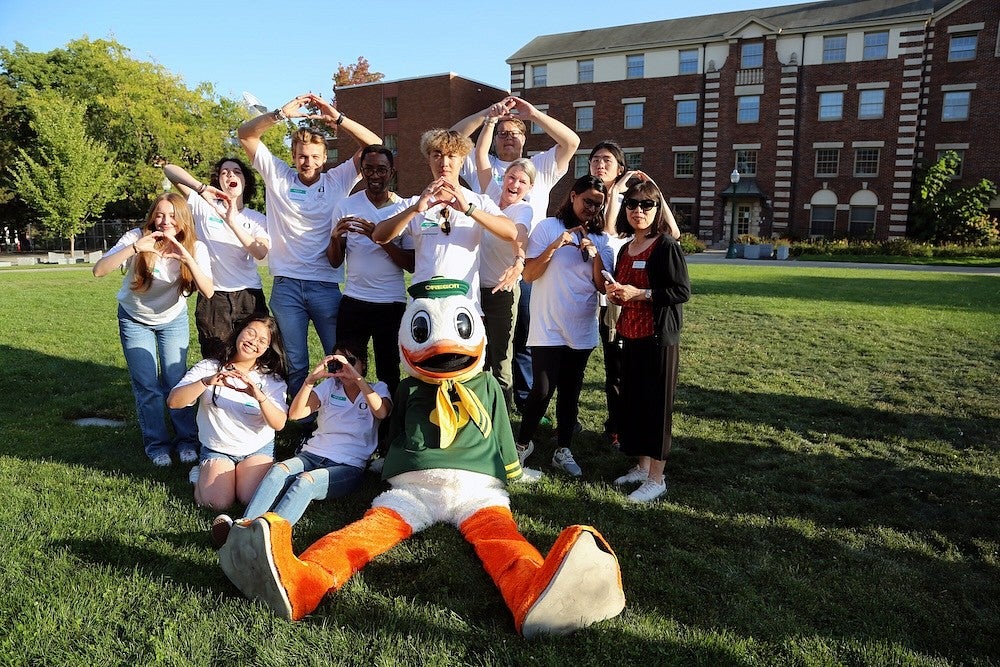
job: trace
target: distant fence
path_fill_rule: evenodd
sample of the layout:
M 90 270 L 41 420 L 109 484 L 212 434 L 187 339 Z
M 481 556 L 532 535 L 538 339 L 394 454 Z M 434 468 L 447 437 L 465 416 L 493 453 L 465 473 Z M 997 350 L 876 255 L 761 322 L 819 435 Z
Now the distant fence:
M 89 253 L 96 251 L 103 252 L 112 247 L 125 232 L 141 225 L 143 220 L 133 220 L 120 219 L 116 220 L 102 220 L 97 223 L 86 232 L 75 237 L 75 250 Z M 68 252 L 70 247 L 69 239 L 63 238 L 49 238 L 31 237 L 29 242 L 24 236 L 23 231 L 20 238 L 14 238 L 13 233 L 9 236 L 0 233 L 0 251 L 11 253 L 20 252 L 25 253 Z

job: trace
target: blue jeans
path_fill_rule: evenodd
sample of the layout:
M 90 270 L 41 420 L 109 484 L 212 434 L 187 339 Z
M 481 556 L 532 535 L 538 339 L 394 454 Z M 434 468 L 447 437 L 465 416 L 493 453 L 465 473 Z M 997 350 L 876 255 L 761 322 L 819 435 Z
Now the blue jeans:
M 522 280 L 520 284 L 520 295 L 517 305 L 517 311 L 513 336 L 513 378 L 514 400 L 519 410 L 523 412 L 527 399 L 528 394 L 533 384 L 533 376 L 531 352 L 526 344 L 530 320 L 530 307 L 531 283 Z
M 169 454 L 171 449 L 199 451 L 194 406 L 168 410 L 173 427 L 173 438 L 168 425 L 166 398 L 175 385 L 180 381 L 187 369 L 187 355 L 190 336 L 188 317 L 186 310 L 171 322 L 153 326 L 136 321 L 119 305 L 118 316 L 120 337 L 135 399 L 137 414 L 145 452 L 151 459 L 161 454 Z
M 311 320 L 321 341 L 324 355 L 331 353 L 336 342 L 336 328 L 339 306 L 342 295 L 338 283 L 296 279 L 277 275 L 273 282 L 270 304 L 270 308 L 277 322 L 285 349 L 288 365 L 288 390 L 291 398 L 297 394 L 310 370 L 308 343 L 308 325 Z
M 244 513 L 246 518 L 256 518 L 271 510 L 294 525 L 301 517 L 311 500 L 321 500 L 341 497 L 353 492 L 360 486 L 364 470 L 353 466 L 337 463 L 321 456 L 304 452 L 272 466 L 259 485 Z

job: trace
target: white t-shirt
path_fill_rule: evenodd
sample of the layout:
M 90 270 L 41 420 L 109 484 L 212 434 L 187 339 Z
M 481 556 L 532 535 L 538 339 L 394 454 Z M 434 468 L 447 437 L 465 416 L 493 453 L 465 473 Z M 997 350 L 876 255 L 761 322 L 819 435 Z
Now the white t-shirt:
M 473 219 L 453 209 L 449 209 L 450 234 L 445 235 L 441 229 L 443 203 L 422 212 L 415 214 L 405 229 L 412 237 L 415 250 L 415 268 L 412 278 L 414 284 L 428 280 L 436 275 L 466 281 L 470 286 L 469 297 L 478 304 L 479 290 L 479 248 L 485 228 Z M 487 196 L 462 188 L 466 201 L 487 212 L 496 215 L 503 215 L 496 203 Z M 414 196 L 404 201 L 404 209 L 414 205 L 420 196 Z
M 192 191 L 187 200 L 193 212 L 198 238 L 206 244 L 210 255 L 213 271 L 213 280 L 216 291 L 231 292 L 247 289 L 262 289 L 262 283 L 254 258 L 249 252 L 215 209 L 199 195 Z M 252 209 L 246 207 L 237 214 L 237 223 L 254 238 L 263 238 L 270 243 L 270 237 L 266 229 L 266 219 L 264 215 Z
M 315 454 L 339 463 L 364 468 L 377 445 L 377 431 L 380 420 L 375 418 L 363 394 L 359 392 L 356 401 L 352 402 L 347 396 L 342 384 L 338 378 L 329 378 L 312 388 L 322 404 L 317 412 L 316 429 L 303 448 L 304 452 Z M 376 382 L 371 388 L 384 400 L 390 398 L 387 385 L 383 382 Z
M 547 217 L 550 193 L 555 184 L 567 172 L 566 168 L 560 169 L 557 163 L 556 154 L 558 146 L 553 146 L 549 150 L 530 156 L 530 160 L 536 168 L 537 174 L 532 188 L 524 200 L 531 205 L 535 213 L 534 220 L 539 221 Z M 470 154 L 463 165 L 461 175 L 472 187 L 474 191 L 480 191 L 478 173 L 476 169 L 474 156 Z M 505 172 L 510 163 L 502 160 L 493 154 L 489 155 L 493 173 L 492 181 L 496 183 L 501 183 Z
M 511 242 L 499 238 L 491 232 L 484 230 L 480 253 L 480 268 L 479 272 L 481 287 L 491 289 L 497 285 L 503 272 L 510 267 L 514 260 L 514 250 Z M 503 214 L 512 220 L 516 225 L 524 228 L 527 236 L 533 230 L 533 210 L 530 205 L 522 201 L 503 209 Z M 499 186 L 492 182 L 486 194 L 496 201 L 499 197 Z
M 322 174 L 317 182 L 309 186 L 303 185 L 295 169 L 273 155 L 264 143 L 260 142 L 254 155 L 253 166 L 260 174 L 267 190 L 266 207 L 268 229 L 271 235 L 272 247 L 268 255 L 269 270 L 272 275 L 304 280 L 331 282 L 342 282 L 344 275 L 343 268 L 334 269 L 327 260 L 326 251 L 332 229 L 332 215 L 334 207 L 348 195 L 360 177 L 351 159 Z
M 598 293 L 592 278 L 592 261 L 583 261 L 580 248 L 567 245 L 556 250 L 545 272 L 532 283 L 529 332 L 527 346 L 567 346 L 574 349 L 592 349 L 598 345 Z M 558 218 L 546 218 L 538 223 L 529 238 L 526 257 L 536 258 L 567 229 Z M 605 266 L 610 266 L 613 260 L 606 233 L 587 235 L 595 245 Z
M 229 387 L 210 386 L 205 388 L 199 398 L 197 421 L 199 439 L 202 445 L 214 451 L 234 456 L 246 456 L 260 449 L 275 439 L 275 431 L 266 422 L 260 404 L 250 396 Z M 284 401 L 287 385 L 278 377 L 253 370 L 248 373 L 249 378 L 261 388 L 267 399 L 287 413 L 288 408 Z M 197 382 L 218 372 L 221 366 L 216 359 L 203 359 L 188 370 L 177 386 L 183 386 Z
M 406 302 L 406 296 L 403 269 L 394 263 L 383 248 L 363 234 L 348 232 L 346 236 L 345 258 L 347 279 L 343 294 L 362 301 L 373 303 Z M 334 228 L 342 217 L 355 216 L 377 223 L 398 213 L 406 207 L 398 196 L 396 202 L 379 209 L 370 200 L 364 190 L 342 200 L 334 209 L 333 218 Z M 405 250 L 413 250 L 414 244 L 407 230 L 391 242 Z
M 139 293 L 129 288 L 134 279 L 134 255 L 126 261 L 127 270 L 117 297 L 118 302 L 131 317 L 144 324 L 154 326 L 171 322 L 187 309 L 186 295 L 182 294 L 178 288 L 178 281 L 180 277 L 180 260 L 157 258 L 152 268 L 152 280 L 148 290 Z M 199 267 L 208 277 L 212 278 L 212 268 L 208 250 L 205 244 L 196 239 L 193 256 Z M 109 256 L 124 248 L 132 245 L 143 236 L 140 228 L 128 230 L 104 256 Z

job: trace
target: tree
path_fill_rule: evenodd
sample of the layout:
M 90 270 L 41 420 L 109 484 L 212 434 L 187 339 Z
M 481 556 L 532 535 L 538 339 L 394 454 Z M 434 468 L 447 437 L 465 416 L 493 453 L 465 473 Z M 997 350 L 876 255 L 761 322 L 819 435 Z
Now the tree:
M 363 56 L 359 56 L 356 63 L 345 66 L 338 61 L 338 67 L 333 76 L 334 86 L 334 92 L 337 87 L 381 81 L 385 75 L 380 72 L 374 72 L 370 71 L 370 65 L 367 59 Z
M 998 238 L 997 221 L 988 215 L 989 203 L 997 193 L 996 185 L 984 178 L 977 184 L 961 188 L 954 187 L 953 183 L 960 161 L 957 153 L 948 150 L 940 159 L 918 172 L 916 194 L 911 206 L 912 233 L 916 237 L 936 244 L 985 245 L 996 242 Z
M 9 170 L 18 196 L 34 211 L 43 236 L 69 238 L 71 254 L 74 249 L 74 236 L 92 226 L 107 204 L 120 198 L 122 178 L 115 173 L 116 159 L 106 146 L 86 135 L 83 107 L 51 91 L 31 94 L 27 100 L 31 115 L 30 125 L 37 137 L 32 156 L 25 148 L 17 148 L 19 158 Z
M 186 87 L 182 79 L 159 65 L 131 58 L 127 48 L 114 40 L 91 40 L 84 38 L 71 41 L 64 47 L 44 53 L 30 51 L 19 43 L 12 49 L 0 48 L 0 92 L 4 88 L 14 91 L 15 105 L 1 112 L 12 117 L 12 122 L 0 126 L 0 149 L 7 143 L 29 147 L 36 139 L 28 123 L 17 121 L 27 116 L 26 106 L 32 93 L 51 90 L 85 108 L 84 119 L 88 136 L 107 147 L 118 158 L 121 171 L 130 175 L 123 187 L 123 196 L 105 212 L 109 216 L 136 218 L 144 213 L 153 194 L 159 190 L 163 173 L 152 165 L 153 156 L 161 156 L 181 164 L 197 175 L 207 179 L 210 164 L 219 157 L 242 153 L 231 141 L 234 131 L 248 115 L 241 105 L 217 96 L 212 86 L 204 83 L 192 90 Z M 0 216 L 7 213 L 8 205 L 0 205 Z

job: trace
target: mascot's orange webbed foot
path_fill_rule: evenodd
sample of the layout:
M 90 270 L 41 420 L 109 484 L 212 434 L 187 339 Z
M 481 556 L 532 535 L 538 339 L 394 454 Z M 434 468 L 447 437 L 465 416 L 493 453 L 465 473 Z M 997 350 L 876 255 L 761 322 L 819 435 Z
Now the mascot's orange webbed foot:
M 292 550 L 290 524 L 278 515 L 269 513 L 248 523 L 239 522 L 234 525 L 225 544 L 219 552 L 221 567 L 232 583 L 246 596 L 264 603 L 277 616 L 290 620 L 298 620 L 314 610 L 326 594 L 335 584 L 333 576 L 314 563 L 304 562 L 296 558 Z
M 570 526 L 563 531 L 534 577 L 527 599 L 528 605 L 522 618 L 514 618 L 524 637 L 529 639 L 539 634 L 565 634 L 616 616 L 624 609 L 625 601 L 617 558 L 601 534 L 589 526 Z

